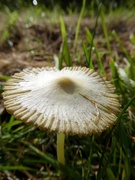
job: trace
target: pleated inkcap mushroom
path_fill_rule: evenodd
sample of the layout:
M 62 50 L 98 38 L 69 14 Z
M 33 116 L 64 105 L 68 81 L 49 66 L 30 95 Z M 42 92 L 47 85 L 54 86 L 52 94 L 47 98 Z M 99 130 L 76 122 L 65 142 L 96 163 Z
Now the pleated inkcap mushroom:
M 67 67 L 60 70 L 53 68 L 34 68 L 31 70 L 25 70 L 12 76 L 10 80 L 8 80 L 5 86 L 3 95 L 4 99 L 4 104 L 8 112 L 14 115 L 17 119 L 22 121 L 28 124 L 33 124 L 37 126 L 42 129 L 46 129 L 50 131 L 54 131 L 59 133 L 75 135 L 74 134 L 82 135 L 86 135 L 101 132 L 109 127 L 114 124 L 118 114 L 120 105 L 119 106 L 118 97 L 114 92 L 115 90 L 112 84 L 101 77 L 97 73 L 90 69 L 85 67 Z

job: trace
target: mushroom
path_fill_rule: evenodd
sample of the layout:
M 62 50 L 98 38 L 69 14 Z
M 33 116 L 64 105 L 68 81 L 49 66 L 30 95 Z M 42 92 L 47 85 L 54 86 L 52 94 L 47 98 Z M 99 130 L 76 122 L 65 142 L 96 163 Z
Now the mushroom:
M 57 158 L 60 163 L 65 164 L 64 149 L 64 140 L 66 134 L 74 135 L 76 134 L 80 136 L 84 135 L 88 135 L 94 133 L 99 133 L 113 125 L 116 119 L 120 106 L 118 100 L 118 96 L 114 92 L 115 89 L 112 84 L 101 77 L 95 72 L 91 69 L 84 67 L 66 67 L 61 70 L 54 68 L 44 67 L 42 68 L 34 68 L 31 70 L 26 69 L 19 73 L 14 74 L 11 78 L 5 85 L 3 94 L 4 100 L 4 104 L 8 112 L 14 115 L 18 119 L 28 124 L 33 124 L 44 130 L 53 131 L 57 132 Z

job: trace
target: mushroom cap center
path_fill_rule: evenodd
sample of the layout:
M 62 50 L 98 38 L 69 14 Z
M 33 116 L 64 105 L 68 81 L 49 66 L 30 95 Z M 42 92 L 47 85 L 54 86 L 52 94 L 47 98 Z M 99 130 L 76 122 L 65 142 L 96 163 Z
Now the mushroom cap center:
M 65 92 L 69 94 L 73 94 L 75 90 L 76 85 L 74 81 L 67 77 L 61 77 L 58 81 L 58 83 L 59 87 L 65 91 Z

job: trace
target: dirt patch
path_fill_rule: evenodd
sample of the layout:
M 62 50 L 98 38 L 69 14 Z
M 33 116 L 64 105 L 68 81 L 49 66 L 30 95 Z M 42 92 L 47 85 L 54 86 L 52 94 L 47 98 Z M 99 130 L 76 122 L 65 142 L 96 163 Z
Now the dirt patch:
M 52 24 L 45 20 L 42 23 L 40 22 L 30 26 L 31 27 L 27 26 L 22 20 L 18 21 L 15 27 L 15 31 L 11 32 L 9 39 L 0 47 L 0 74 L 9 76 L 16 72 L 17 72 L 25 68 L 37 67 L 48 66 L 54 66 L 54 57 L 53 59 L 54 54 L 58 55 L 62 44 L 62 41 L 60 29 L 60 24 L 56 23 Z M 74 48 L 74 44 L 75 30 L 78 18 L 79 17 L 75 16 L 71 17 L 65 17 L 65 23 L 66 23 L 69 46 L 71 50 L 71 56 L 75 65 L 86 65 L 85 58 L 82 46 L 82 38 L 85 42 L 86 38 L 86 34 L 85 31 L 87 27 L 92 33 L 94 28 L 95 23 L 95 19 L 90 17 L 86 17 L 82 20 L 81 27 L 79 34 L 79 39 L 77 49 L 80 54 L 80 60 L 78 60 L 77 55 L 76 49 Z M 114 29 L 116 31 L 120 39 L 123 46 L 129 54 L 133 54 L 135 49 L 134 45 L 130 42 L 129 38 L 131 34 L 135 34 L 135 20 L 123 19 L 118 19 L 112 22 L 108 22 L 108 28 L 111 33 Z M 97 47 L 100 52 L 105 51 L 105 55 L 103 56 L 105 64 L 105 66 L 108 66 L 109 54 L 107 48 L 106 41 L 103 32 L 102 26 L 100 20 L 99 22 L 94 41 Z M 118 44 L 111 36 L 110 40 L 113 52 L 117 59 L 123 59 L 124 55 Z M 93 52 L 92 57 L 93 61 L 96 67 L 96 58 Z

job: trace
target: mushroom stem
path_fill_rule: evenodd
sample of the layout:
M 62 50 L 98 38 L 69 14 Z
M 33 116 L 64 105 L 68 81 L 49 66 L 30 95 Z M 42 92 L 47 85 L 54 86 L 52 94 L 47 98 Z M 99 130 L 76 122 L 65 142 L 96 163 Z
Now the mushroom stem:
M 58 160 L 61 164 L 65 165 L 65 161 L 64 148 L 65 135 L 62 133 L 57 133 L 57 158 Z

